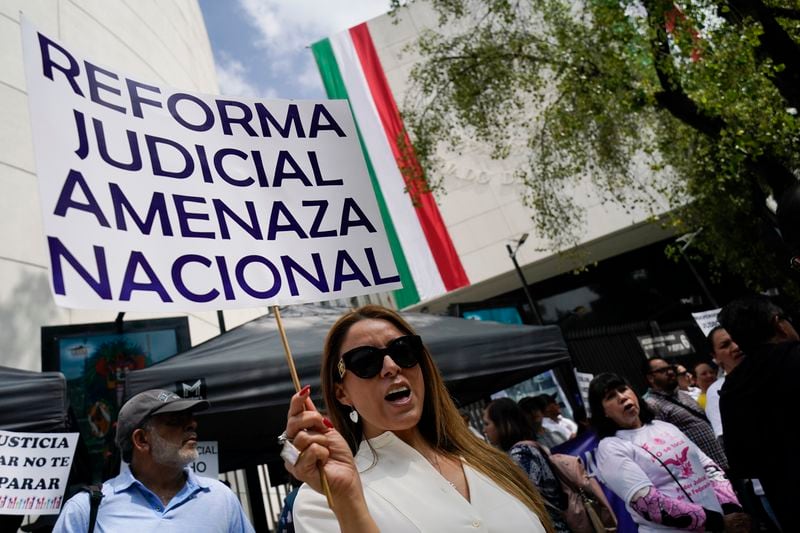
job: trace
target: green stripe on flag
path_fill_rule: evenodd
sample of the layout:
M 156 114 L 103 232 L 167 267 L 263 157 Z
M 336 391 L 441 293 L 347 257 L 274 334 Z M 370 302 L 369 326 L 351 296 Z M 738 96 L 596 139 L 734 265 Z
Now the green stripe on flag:
M 393 291 L 397 306 L 401 309 L 419 302 L 420 298 L 409 268 L 376 176 L 370 158 L 363 141 L 355 116 L 353 116 L 360 144 L 388 239 L 401 280 L 404 288 Z M 348 99 L 348 93 L 343 81 L 330 44 L 329 39 L 324 39 L 310 46 L 318 66 L 328 97 L 334 99 Z

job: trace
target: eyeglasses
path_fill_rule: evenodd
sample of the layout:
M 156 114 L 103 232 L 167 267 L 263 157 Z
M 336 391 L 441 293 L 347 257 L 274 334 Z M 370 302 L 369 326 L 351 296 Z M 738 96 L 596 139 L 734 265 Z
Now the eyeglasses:
M 677 375 L 680 377 L 684 377 L 688 375 L 690 373 L 687 371 L 683 371 L 681 372 L 677 372 Z
M 676 366 L 674 365 L 671 365 L 663 367 L 656 369 L 654 369 L 650 370 L 649 374 L 662 374 L 670 371 L 674 373 L 676 372 Z
M 338 364 L 338 370 L 340 379 L 344 378 L 345 370 L 349 370 L 361 379 L 369 379 L 378 375 L 383 367 L 384 356 L 389 355 L 396 364 L 403 368 L 411 368 L 418 364 L 423 349 L 421 338 L 416 335 L 407 335 L 392 339 L 385 348 L 365 346 L 355 348 L 342 355 Z
M 791 317 L 787 315 L 781 314 L 777 314 L 776 316 L 775 314 L 776 322 L 779 322 L 783 320 L 789 322 L 790 324 L 794 322 L 793 321 Z

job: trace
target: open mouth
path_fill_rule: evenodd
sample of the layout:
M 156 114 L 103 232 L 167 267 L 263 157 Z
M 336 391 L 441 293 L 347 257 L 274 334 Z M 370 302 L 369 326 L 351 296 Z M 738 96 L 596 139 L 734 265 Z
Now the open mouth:
M 398 402 L 402 402 L 408 399 L 411 395 L 411 391 L 409 387 L 405 386 L 397 386 L 399 387 L 394 387 L 386 394 L 385 399 L 386 400 L 393 403 Z

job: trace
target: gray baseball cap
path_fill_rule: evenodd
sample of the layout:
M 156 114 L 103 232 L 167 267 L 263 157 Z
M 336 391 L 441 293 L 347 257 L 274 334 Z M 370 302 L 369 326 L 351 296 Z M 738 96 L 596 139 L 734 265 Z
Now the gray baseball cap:
M 173 392 L 161 389 L 152 389 L 137 394 L 129 399 L 121 408 L 118 415 L 116 438 L 116 445 L 121 448 L 123 443 L 129 440 L 134 430 L 141 426 L 148 417 L 158 414 L 201 411 L 207 409 L 210 405 L 207 400 L 182 398 Z

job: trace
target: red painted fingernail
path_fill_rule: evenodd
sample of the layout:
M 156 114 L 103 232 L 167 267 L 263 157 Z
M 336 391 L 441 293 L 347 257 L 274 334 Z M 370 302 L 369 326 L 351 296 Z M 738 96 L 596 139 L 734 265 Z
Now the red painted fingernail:
M 325 426 L 329 428 L 333 428 L 334 426 L 332 422 L 326 417 L 322 417 L 324 418 L 322 419 Z
M 307 385 L 303 387 L 299 392 L 300 395 L 303 396 L 307 395 L 310 391 L 311 386 L 309 385 Z

